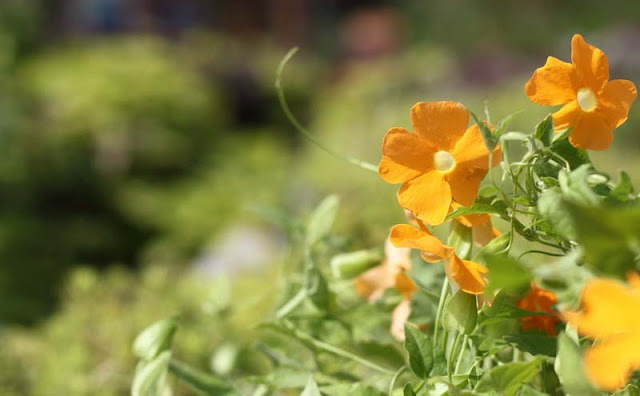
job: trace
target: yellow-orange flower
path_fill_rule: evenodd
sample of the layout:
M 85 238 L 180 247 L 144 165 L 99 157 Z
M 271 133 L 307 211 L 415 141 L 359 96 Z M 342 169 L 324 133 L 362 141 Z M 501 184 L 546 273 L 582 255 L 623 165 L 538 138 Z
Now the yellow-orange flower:
M 486 284 L 485 276 L 488 271 L 486 267 L 472 261 L 463 260 L 456 256 L 452 247 L 445 245 L 437 238 L 430 233 L 425 227 L 415 228 L 409 225 L 402 224 L 393 226 L 390 233 L 390 239 L 393 244 L 398 247 L 406 247 L 420 250 L 422 258 L 426 261 L 431 263 L 445 260 L 445 270 L 450 280 L 456 284 L 465 292 L 471 294 L 483 294 Z
M 605 390 L 613 391 L 622 387 L 628 382 L 631 372 L 640 367 L 640 276 L 633 274 L 629 278 L 629 286 L 610 279 L 596 279 L 589 282 L 582 291 L 582 309 L 577 312 L 568 312 L 564 314 L 565 320 L 577 329 L 579 333 L 596 340 L 594 345 L 585 353 L 584 360 L 585 370 L 588 376 L 596 385 Z
M 393 336 L 400 341 L 404 341 L 404 324 L 410 315 L 411 311 L 410 305 L 412 294 L 418 289 L 416 284 L 411 280 L 407 274 L 411 269 L 411 248 L 396 247 L 391 243 L 388 237 L 385 244 L 385 260 L 379 265 L 365 272 L 356 278 L 355 285 L 356 291 L 362 296 L 366 298 L 370 301 L 374 301 L 382 296 L 385 290 L 394 287 L 404 298 L 393 311 L 390 331 Z
M 526 94 L 535 103 L 542 105 L 564 105 L 561 109 L 553 114 L 554 125 L 556 130 L 573 127 L 569 137 L 570 144 L 578 148 L 597 150 L 607 149 L 613 140 L 612 131 L 626 121 L 630 107 L 637 95 L 637 90 L 633 82 L 626 80 L 609 80 L 609 65 L 605 54 L 599 49 L 585 42 L 581 35 L 577 34 L 572 37 L 572 63 L 566 63 L 554 57 L 548 57 L 545 65 L 535 71 L 525 87 Z
M 556 335 L 555 325 L 559 320 L 553 307 L 557 302 L 557 298 L 553 292 L 541 288 L 532 282 L 529 290 L 522 299 L 518 300 L 517 307 L 524 310 L 549 313 L 549 315 L 543 315 L 529 316 L 520 318 L 523 331 L 534 330 L 538 330 L 546 333 L 551 336 Z
M 355 285 L 356 291 L 362 296 L 366 298 L 370 301 L 374 301 L 382 296 L 385 290 L 394 287 L 399 282 L 402 287 L 399 291 L 404 295 L 410 297 L 411 287 L 406 286 L 408 281 L 414 283 L 403 273 L 411 271 L 411 251 L 409 248 L 395 247 L 388 237 L 385 244 L 385 260 L 379 265 L 368 270 L 356 278 Z M 403 279 L 398 281 L 398 277 Z
M 403 128 L 391 128 L 385 136 L 382 147 L 383 156 L 379 166 L 379 174 L 386 181 L 392 183 L 403 183 L 397 195 L 400 205 L 414 213 L 416 217 L 432 225 L 443 223 L 453 198 L 465 207 L 471 205 L 475 200 L 481 181 L 488 171 L 488 153 L 477 124 L 467 128 L 469 121 L 469 114 L 462 104 L 455 102 L 421 102 L 411 108 L 411 121 L 415 134 Z M 493 166 L 500 162 L 499 149 L 497 147 Z

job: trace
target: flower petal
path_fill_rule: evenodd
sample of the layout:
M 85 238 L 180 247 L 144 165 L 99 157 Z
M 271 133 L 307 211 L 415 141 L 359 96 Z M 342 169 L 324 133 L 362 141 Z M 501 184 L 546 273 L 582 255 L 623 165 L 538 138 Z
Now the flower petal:
M 577 329 L 580 333 L 593 338 L 607 337 L 624 332 L 635 331 L 636 333 L 640 332 L 640 321 L 635 313 L 640 312 L 640 294 L 623 284 L 611 279 L 596 279 L 589 282 L 584 288 L 582 294 L 582 310 L 577 312 L 568 312 L 564 314 L 565 320 Z
M 420 102 L 413 106 L 411 110 L 411 119 L 414 131 L 423 138 L 429 141 L 439 150 L 452 151 L 456 143 L 466 130 L 469 120 L 469 114 L 467 110 L 461 103 L 444 101 L 440 102 Z
M 397 247 L 406 247 L 427 252 L 439 258 L 440 260 L 451 255 L 453 251 L 452 247 L 444 245 L 439 239 L 426 230 L 417 229 L 409 225 L 403 224 L 393 226 L 390 232 L 390 241 Z
M 411 313 L 411 301 L 408 299 L 403 299 L 396 307 L 393 311 L 392 315 L 391 326 L 390 331 L 393 337 L 399 341 L 403 342 L 405 337 L 404 332 L 404 327 L 405 323 L 408 319 Z
M 632 371 L 640 367 L 640 333 L 634 333 L 632 334 L 622 334 L 614 335 L 596 344 L 589 350 L 585 354 L 584 361 L 586 374 L 597 386 L 605 390 L 613 392 L 617 389 L 621 388 L 627 384 Z
M 445 179 L 444 175 L 436 171 L 430 171 L 422 175 L 404 183 L 398 192 L 398 199 L 401 206 L 413 212 L 416 217 L 432 225 L 437 225 L 442 223 L 448 211 L 451 201 L 451 189 Z
M 454 255 L 448 260 L 447 264 L 450 268 L 450 272 L 453 279 L 464 292 L 471 294 L 480 294 L 484 293 L 486 282 L 483 275 L 489 272 L 487 268 L 475 262 L 461 259 Z
M 574 147 L 582 149 L 599 150 L 603 150 L 609 147 L 613 140 L 613 133 L 614 125 L 606 118 L 606 114 L 603 114 L 600 108 L 590 112 L 582 112 L 576 122 L 569 136 L 569 141 Z
M 554 128 L 556 130 L 560 130 L 568 128 L 574 126 L 582 113 L 582 111 L 579 106 L 577 100 L 574 100 L 564 105 L 564 106 L 556 112 L 552 114 L 553 118 Z
M 410 299 L 413 292 L 419 289 L 410 277 L 404 272 L 398 272 L 395 279 L 395 287 L 401 295 L 402 294 L 406 299 Z
M 400 270 L 411 271 L 411 248 L 399 247 L 394 246 L 389 237 L 386 238 L 384 252 L 385 250 L 385 261 L 390 267 L 399 271 Z
M 464 134 L 456 144 L 452 154 L 456 162 L 457 166 L 472 167 L 470 166 L 486 169 L 489 167 L 488 160 L 489 152 L 484 142 L 479 128 L 477 124 L 474 124 L 466 130 Z M 501 152 L 499 146 L 494 150 L 493 157 L 493 162 L 492 166 L 496 166 L 501 161 Z
M 412 179 L 424 173 L 432 167 L 433 157 L 435 150 L 429 143 L 417 135 L 402 128 L 391 128 L 386 134 L 383 141 L 382 150 L 383 157 L 379 165 L 378 171 L 382 179 L 390 183 L 401 183 Z
M 459 165 L 452 173 L 447 176 L 453 199 L 463 206 L 469 206 L 473 204 L 477 196 L 481 182 L 488 172 L 486 169 L 460 167 Z
M 576 98 L 576 93 L 578 89 L 576 85 L 576 74 L 575 67 L 571 64 L 550 56 L 543 67 L 536 69 L 531 78 L 525 85 L 525 92 L 531 101 L 537 104 L 544 105 L 557 105 L 566 103 Z
M 480 222 L 472 226 L 473 237 L 474 243 L 479 246 L 484 246 L 497 237 L 501 235 L 499 231 L 493 227 L 489 215 L 477 215 L 480 216 L 486 216 L 487 220 L 483 222 Z
M 356 292 L 370 301 L 374 301 L 381 297 L 386 289 L 393 287 L 395 284 L 396 271 L 385 263 L 384 263 L 366 271 L 357 277 L 355 281 L 355 286 Z
M 611 120 L 612 123 L 617 127 L 624 123 L 626 121 L 632 102 L 637 98 L 637 88 L 633 82 L 626 80 L 615 80 L 607 82 L 599 98 L 599 105 Z
M 579 88 L 587 87 L 591 89 L 594 93 L 598 93 L 605 85 L 609 78 L 609 66 L 607 58 L 603 51 L 587 43 L 580 34 L 575 34 L 572 39 L 571 47 L 572 49 L 572 62 L 575 67 Z

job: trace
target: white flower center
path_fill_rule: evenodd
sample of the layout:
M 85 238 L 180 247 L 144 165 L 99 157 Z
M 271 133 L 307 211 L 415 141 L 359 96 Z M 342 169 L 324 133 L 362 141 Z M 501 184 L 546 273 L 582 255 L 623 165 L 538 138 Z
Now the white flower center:
M 434 154 L 433 160 L 434 168 L 438 171 L 442 173 L 446 173 L 450 172 L 455 168 L 456 164 L 454 157 L 450 153 L 446 151 L 439 151 Z
M 577 93 L 577 100 L 580 107 L 583 111 L 588 112 L 594 110 L 598 104 L 596 96 L 592 90 L 588 88 L 581 88 Z

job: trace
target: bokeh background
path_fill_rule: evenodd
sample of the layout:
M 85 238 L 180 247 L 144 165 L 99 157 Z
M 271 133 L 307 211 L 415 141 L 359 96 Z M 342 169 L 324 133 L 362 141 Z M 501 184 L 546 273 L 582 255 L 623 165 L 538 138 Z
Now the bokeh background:
M 136 361 L 129 351 L 134 336 L 151 322 L 178 313 L 182 316 L 177 353 L 189 362 L 222 375 L 260 372 L 262 363 L 248 351 L 257 324 L 272 308 L 277 294 L 273 266 L 286 256 L 288 241 L 282 225 L 305 214 L 327 194 L 336 193 L 342 202 L 336 226 L 341 250 L 381 246 L 390 225 L 403 220 L 393 186 L 310 145 L 289 124 L 279 106 L 274 85 L 277 64 L 292 45 L 302 48 L 284 72 L 284 86 L 293 111 L 318 139 L 339 152 L 377 164 L 382 135 L 391 126 L 409 126 L 409 107 L 417 101 L 458 100 L 479 114 L 487 103 L 495 120 L 522 109 L 511 126 L 527 133 L 552 109 L 532 105 L 524 94 L 524 83 L 549 54 L 569 61 L 571 35 L 577 31 L 608 54 L 612 77 L 640 81 L 640 2 L 633 0 L 424 1 L 279 0 L 1 0 L 0 5 L 0 395 L 127 395 Z M 609 151 L 591 155 L 598 168 L 613 175 L 623 167 L 640 180 L 640 107 L 636 104 Z

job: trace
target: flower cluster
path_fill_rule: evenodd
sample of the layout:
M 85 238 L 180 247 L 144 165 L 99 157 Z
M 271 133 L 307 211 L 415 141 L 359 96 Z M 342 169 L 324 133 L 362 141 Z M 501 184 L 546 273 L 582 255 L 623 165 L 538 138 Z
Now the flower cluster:
M 493 134 L 494 127 L 487 121 L 470 123 L 470 113 L 461 103 L 443 101 L 415 103 L 410 112 L 412 131 L 397 127 L 389 129 L 384 137 L 378 172 L 381 178 L 387 182 L 400 185 L 397 195 L 399 205 L 404 209 L 410 224 L 399 224 L 392 227 L 389 235 L 386 262 L 358 277 L 356 285 L 359 293 L 373 300 L 388 288 L 395 287 L 404 297 L 394 313 L 392 327 L 395 338 L 403 339 L 402 324 L 409 318 L 411 297 L 417 286 L 408 275 L 411 270 L 410 248 L 418 250 L 423 260 L 429 263 L 444 262 L 444 269 L 452 290 L 474 295 L 483 295 L 487 287 L 488 268 L 456 251 L 456 246 L 449 246 L 433 235 L 429 228 L 445 223 L 448 214 L 475 204 L 483 178 L 503 160 L 498 138 L 493 145 L 488 143 L 486 133 Z M 533 283 L 517 302 L 516 307 L 536 314 L 520 317 L 522 331 L 536 331 L 555 337 L 563 320 L 576 328 L 578 332 L 597 341 L 585 356 L 586 373 L 596 386 L 608 390 L 615 390 L 625 385 L 632 370 L 640 367 L 640 277 L 633 275 L 628 287 L 611 280 L 597 279 L 587 285 L 582 293 L 583 309 L 578 312 L 558 313 L 555 308 L 558 300 L 555 294 Z M 545 65 L 537 69 L 525 86 L 525 94 L 536 104 L 548 106 L 563 105 L 552 116 L 553 128 L 556 132 L 568 130 L 568 142 L 577 149 L 604 150 L 613 142 L 613 130 L 626 121 L 632 103 L 638 94 L 635 85 L 627 80 L 609 80 L 609 64 L 603 52 L 586 42 L 581 35 L 575 34 L 571 43 L 571 64 L 549 56 Z M 451 216 L 458 224 L 472 229 L 474 242 L 479 246 L 486 245 L 501 233 L 493 227 L 490 213 L 473 213 L 463 216 Z M 489 303 L 494 295 L 486 295 L 484 302 Z

